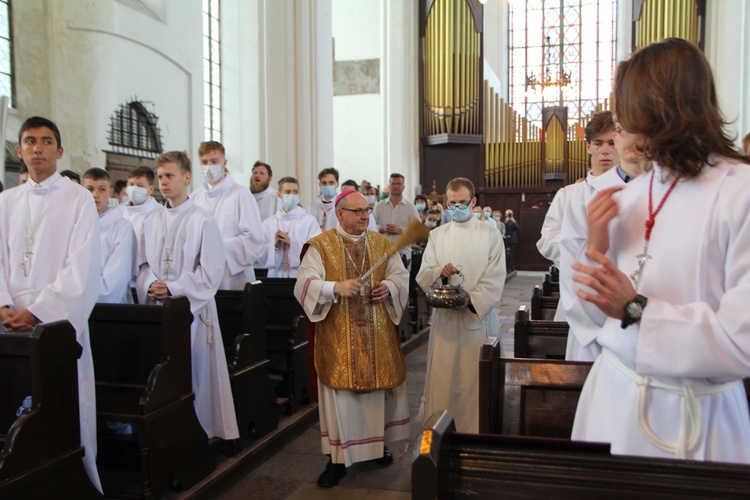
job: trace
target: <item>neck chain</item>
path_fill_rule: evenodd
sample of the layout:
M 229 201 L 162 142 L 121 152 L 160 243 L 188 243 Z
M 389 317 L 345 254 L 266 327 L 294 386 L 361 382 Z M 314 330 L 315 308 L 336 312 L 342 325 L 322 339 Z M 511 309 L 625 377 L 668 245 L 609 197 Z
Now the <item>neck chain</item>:
M 344 245 L 343 245 L 348 258 L 355 270 L 358 274 L 360 278 L 364 273 L 364 268 L 366 256 L 366 235 L 362 237 L 363 243 L 363 254 L 361 263 L 359 267 L 357 267 L 345 243 Z M 364 297 L 365 291 L 365 284 L 361 282 L 360 291 L 360 295 Z
M 176 213 L 172 226 L 172 230 L 170 235 L 169 227 L 167 221 L 167 210 L 176 210 L 173 208 L 167 208 L 165 207 L 162 213 L 162 218 L 164 233 L 164 273 L 163 280 L 167 280 L 169 275 L 169 270 L 173 261 L 174 240 L 176 239 L 180 226 L 184 219 L 188 211 L 186 209 L 183 214 Z
M 32 188 L 30 185 L 26 187 L 25 197 L 26 205 L 26 250 L 23 254 L 23 257 L 20 266 L 23 270 L 25 278 L 29 276 L 31 264 L 31 258 L 34 239 L 34 232 L 42 212 L 46 204 L 47 198 L 54 185 L 59 181 L 59 178 L 47 188 L 43 196 L 42 200 L 33 220 L 31 214 L 30 192 Z
M 652 190 L 655 171 L 652 171 L 649 187 L 648 207 L 649 217 L 645 222 L 644 247 L 643 252 L 637 255 L 638 267 L 630 276 L 634 283 L 637 293 L 644 268 L 647 261 L 652 258 L 648 253 L 648 247 L 652 230 L 654 226 L 656 217 L 662 208 L 665 202 L 681 178 L 677 175 L 657 206 L 656 210 L 653 209 Z

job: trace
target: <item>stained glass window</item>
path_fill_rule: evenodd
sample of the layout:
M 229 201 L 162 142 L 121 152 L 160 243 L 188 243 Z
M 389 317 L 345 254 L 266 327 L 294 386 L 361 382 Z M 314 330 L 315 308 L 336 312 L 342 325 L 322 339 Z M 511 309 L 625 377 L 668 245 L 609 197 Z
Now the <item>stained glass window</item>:
M 512 0 L 509 4 L 509 62 L 510 102 L 515 110 L 538 126 L 542 125 L 542 108 L 555 105 L 567 106 L 569 124 L 585 117 L 595 109 L 598 103 L 609 97 L 613 79 L 616 43 L 616 0 Z
M 8 96 L 10 101 L 9 103 L 10 107 L 14 107 L 14 88 L 13 69 L 12 46 L 11 6 L 9 0 L 0 0 L 0 96 Z
M 203 73 L 204 79 L 204 136 L 205 140 L 221 141 L 221 59 L 220 55 L 221 49 L 219 21 L 219 0 L 203 0 L 203 55 L 204 69 Z

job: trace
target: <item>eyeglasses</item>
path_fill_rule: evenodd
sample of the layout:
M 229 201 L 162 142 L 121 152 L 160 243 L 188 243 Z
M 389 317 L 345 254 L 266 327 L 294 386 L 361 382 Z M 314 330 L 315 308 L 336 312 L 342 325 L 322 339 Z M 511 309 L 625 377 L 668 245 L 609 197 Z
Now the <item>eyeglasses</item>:
M 449 205 L 445 208 L 450 211 L 459 210 L 464 210 L 468 208 L 470 206 L 467 204 L 456 204 L 454 205 Z
M 362 215 L 366 213 L 368 215 L 372 213 L 373 209 L 372 207 L 353 209 L 343 208 L 343 207 L 340 209 L 354 213 L 358 217 L 362 217 Z

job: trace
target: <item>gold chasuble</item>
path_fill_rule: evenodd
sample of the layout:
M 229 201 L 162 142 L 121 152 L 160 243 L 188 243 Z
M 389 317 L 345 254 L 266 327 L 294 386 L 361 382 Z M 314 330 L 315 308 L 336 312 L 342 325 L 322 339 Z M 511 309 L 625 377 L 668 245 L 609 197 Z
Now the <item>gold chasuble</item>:
M 363 392 L 394 388 L 405 382 L 406 372 L 405 361 L 399 345 L 395 327 L 389 316 L 384 303 L 372 303 L 370 293 L 385 277 L 387 267 L 383 264 L 363 283 L 364 294 L 346 298 L 341 297 L 332 306 L 325 319 L 315 324 L 315 366 L 321 382 L 330 388 Z M 327 281 L 342 281 L 359 277 L 383 257 L 394 245 L 389 239 L 377 233 L 369 231 L 356 243 L 340 236 L 333 228 L 307 242 L 317 249 L 324 264 Z

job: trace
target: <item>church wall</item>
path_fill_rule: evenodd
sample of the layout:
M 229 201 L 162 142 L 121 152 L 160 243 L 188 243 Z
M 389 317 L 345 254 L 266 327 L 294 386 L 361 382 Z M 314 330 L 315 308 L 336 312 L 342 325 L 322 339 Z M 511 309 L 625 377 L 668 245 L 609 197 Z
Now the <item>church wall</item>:
M 337 67 L 348 64 L 350 69 L 358 70 L 357 64 L 365 67 L 369 61 L 379 60 L 377 79 L 378 88 L 376 92 L 355 77 L 351 80 L 352 92 L 334 96 L 334 144 L 335 164 L 344 179 L 353 178 L 359 182 L 364 178 L 382 187 L 387 184 L 389 175 L 396 172 L 406 176 L 406 196 L 411 200 L 419 183 L 418 135 L 417 130 L 417 4 L 398 0 L 333 0 L 334 21 L 333 26 Z
M 114 0 L 27 0 L 13 3 L 17 105 L 14 119 L 9 122 L 8 136 L 14 137 L 22 120 L 36 113 L 54 119 L 60 128 L 66 153 L 59 165 L 60 169 L 71 168 L 80 172 L 92 166 L 104 166 L 109 118 L 121 104 L 133 98 L 153 103 L 153 111 L 158 117 L 165 149 L 187 150 L 193 156 L 202 137 L 202 77 L 201 0 L 187 0 L 177 3 L 158 0 L 135 2 L 137 9 Z
M 494 90 L 499 93 L 501 98 L 507 99 L 508 91 L 509 65 L 508 56 L 509 35 L 508 30 L 508 2 L 490 1 L 484 7 L 484 52 L 485 64 L 488 64 L 502 84 Z

